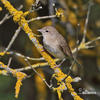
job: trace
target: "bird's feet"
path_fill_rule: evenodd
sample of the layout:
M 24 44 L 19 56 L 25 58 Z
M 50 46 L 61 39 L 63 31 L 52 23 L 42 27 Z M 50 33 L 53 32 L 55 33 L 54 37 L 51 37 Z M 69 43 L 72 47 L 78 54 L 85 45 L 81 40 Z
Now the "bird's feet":
M 61 64 L 56 65 L 55 68 L 59 67 L 63 64 L 66 59 L 65 58 L 59 63 Z

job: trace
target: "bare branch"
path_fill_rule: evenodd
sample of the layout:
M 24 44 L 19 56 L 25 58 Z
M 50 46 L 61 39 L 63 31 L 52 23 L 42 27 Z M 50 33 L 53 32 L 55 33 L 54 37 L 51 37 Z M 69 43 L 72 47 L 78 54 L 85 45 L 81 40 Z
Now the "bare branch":
M 85 20 L 85 25 L 83 33 L 84 34 L 83 37 L 82 41 L 84 44 L 85 40 L 87 31 L 87 29 L 89 18 L 90 13 L 92 5 L 93 5 L 93 2 L 90 1 L 89 4 L 87 15 L 86 22 Z
M 26 21 L 29 23 L 33 21 L 44 19 L 54 18 L 58 16 L 55 15 L 50 15 L 52 16 L 46 16 L 33 18 L 29 20 Z M 41 37 L 43 35 L 37 35 L 33 33 L 36 37 Z
M 48 0 L 49 4 L 49 15 L 53 15 L 55 12 L 54 6 L 52 5 L 54 5 L 56 1 L 54 0 Z M 55 19 L 53 18 L 51 18 L 53 25 L 55 25 Z
M 8 65 L 7 66 L 9 67 L 11 63 L 12 59 L 12 58 L 11 56 L 8 62 Z
M 4 52 L 4 54 L 10 49 L 16 38 L 21 30 L 21 27 L 19 27 L 16 31 L 8 45 Z
M 17 56 L 24 58 L 23 59 L 27 58 L 29 60 L 39 61 L 43 61 L 45 59 L 43 57 L 39 58 L 34 58 L 22 55 L 22 54 L 16 52 L 12 52 L 11 50 L 11 55 L 12 53 L 15 54 Z
M 27 21 L 29 23 L 36 20 L 47 19 L 51 18 L 55 18 L 56 16 L 57 15 L 52 15 L 50 16 L 46 16 L 33 18 Z
M 97 37 L 97 38 L 86 43 L 86 45 L 88 45 L 93 44 L 91 43 L 98 41 L 96 40 L 100 40 L 100 37 Z
M 51 90 L 51 87 L 43 77 L 35 70 L 35 67 L 34 69 L 30 63 L 27 58 L 25 60 L 26 62 L 31 68 L 41 79 Z
M 15 69 L 18 71 L 22 71 L 29 70 L 33 68 L 44 67 L 48 65 L 48 63 L 47 62 L 43 63 L 39 63 L 32 65 L 31 64 L 32 68 L 29 66 L 27 66 L 23 68 Z M 59 59 L 55 59 L 56 62 L 60 60 Z
M 78 47 L 78 48 L 74 48 L 76 49 L 72 50 L 73 55 L 77 50 L 78 49 L 78 51 L 82 49 L 87 49 L 92 48 L 97 46 L 95 45 L 91 45 L 92 43 L 97 41 L 100 40 L 100 37 L 98 37 L 95 39 L 85 43 L 81 43 Z M 82 47 L 82 45 L 83 45 L 83 46 Z
M 0 20 L 0 25 L 4 23 L 6 20 L 11 18 L 13 16 L 9 15 L 9 14 L 10 13 L 6 14 L 5 15 L 1 21 Z
M 8 14 L 10 13 L 5 14 L 5 15 L 1 21 L 0 20 L 0 25 L 4 23 L 4 22 L 12 17 L 13 16 Z M 17 9 L 20 10 L 23 8 L 23 5 L 19 5 L 21 6 Z

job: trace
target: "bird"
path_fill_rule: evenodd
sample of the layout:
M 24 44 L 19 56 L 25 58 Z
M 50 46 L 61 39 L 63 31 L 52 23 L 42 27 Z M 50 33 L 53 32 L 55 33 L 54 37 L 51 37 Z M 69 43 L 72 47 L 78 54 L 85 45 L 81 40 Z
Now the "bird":
M 73 55 L 70 48 L 68 43 L 62 35 L 57 31 L 55 27 L 51 26 L 46 26 L 40 29 L 37 30 L 42 33 L 43 39 L 43 45 L 46 50 L 53 56 L 56 58 L 60 59 L 61 60 L 62 60 L 61 64 L 59 64 L 59 66 L 68 58 L 73 59 Z

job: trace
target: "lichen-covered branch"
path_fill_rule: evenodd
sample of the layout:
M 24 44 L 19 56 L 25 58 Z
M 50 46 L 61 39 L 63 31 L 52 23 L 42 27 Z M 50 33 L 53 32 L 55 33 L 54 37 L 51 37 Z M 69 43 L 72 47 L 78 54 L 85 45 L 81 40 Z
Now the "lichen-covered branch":
M 0 63 L 0 68 L 4 69 L 5 70 L 0 70 L 0 74 L 7 75 L 9 73 L 10 73 L 15 77 L 17 78 L 17 82 L 15 88 L 15 97 L 17 98 L 20 91 L 20 88 L 22 84 L 22 80 L 28 76 L 25 74 L 25 73 L 17 71 L 14 69 L 10 68 L 6 65 L 1 62 Z
M 54 59 L 53 59 L 44 51 L 43 47 L 39 42 L 34 35 L 32 31 L 29 27 L 26 18 L 25 20 L 25 16 L 29 14 L 30 12 L 28 11 L 24 13 L 21 11 L 16 10 L 10 3 L 9 1 L 5 0 L 1 0 L 2 4 L 3 3 L 5 7 L 13 17 L 14 22 L 18 23 L 19 25 L 19 27 L 21 27 L 29 37 L 29 39 L 33 42 L 37 49 L 43 57 L 48 63 L 52 69 L 53 69 L 55 74 L 54 75 L 55 79 L 56 77 L 57 82 L 59 85 L 58 89 L 57 87 L 57 92 L 60 100 L 60 97 L 62 100 L 61 96 L 61 92 L 66 89 L 66 85 L 68 89 L 71 93 L 74 93 L 74 89 L 73 89 L 71 84 L 72 80 L 71 82 L 72 79 L 69 75 L 65 80 L 66 82 L 61 81 L 67 76 L 67 75 L 62 72 L 60 68 L 56 67 L 56 63 Z M 19 89 L 20 85 L 21 85 L 22 78 L 23 79 L 26 75 L 23 76 L 21 72 L 17 73 L 19 72 L 16 72 L 16 76 L 18 79 L 17 83 L 16 84 L 21 84 L 19 85 L 17 85 L 18 89 L 16 87 L 17 92 L 16 90 L 16 97 L 18 97 Z M 77 94 L 76 92 L 74 96 L 73 96 L 75 100 L 84 100 L 80 98 Z M 60 10 L 57 14 L 57 15 L 62 16 L 62 12 L 60 15 Z M 1 62 L 1 66 L 3 65 Z M 72 88 L 73 90 L 73 92 L 72 90 L 71 92 Z M 70 81 L 69 83 L 67 82 Z
M 13 16 L 8 14 L 10 13 L 6 14 L 5 15 L 1 21 L 0 20 L 0 24 L 1 26 L 4 22 L 12 17 Z M 23 8 L 23 5 L 19 5 L 21 6 L 17 9 L 20 10 Z

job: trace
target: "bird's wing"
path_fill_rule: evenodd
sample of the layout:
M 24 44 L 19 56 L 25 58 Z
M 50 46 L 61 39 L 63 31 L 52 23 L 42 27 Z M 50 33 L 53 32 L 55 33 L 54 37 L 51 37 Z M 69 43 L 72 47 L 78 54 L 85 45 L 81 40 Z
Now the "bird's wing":
M 59 40 L 58 38 L 59 43 L 59 47 L 65 55 L 70 57 L 73 58 L 73 56 L 70 48 L 67 42 L 63 37 L 64 36 L 59 35 Z

